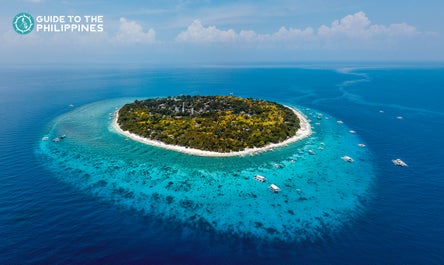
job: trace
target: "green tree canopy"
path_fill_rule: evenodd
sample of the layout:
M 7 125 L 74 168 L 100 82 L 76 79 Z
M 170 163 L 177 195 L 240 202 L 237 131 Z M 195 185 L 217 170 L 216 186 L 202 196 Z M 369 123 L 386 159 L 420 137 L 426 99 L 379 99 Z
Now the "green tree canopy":
M 142 100 L 137 100 L 132 103 L 124 105 L 119 111 L 118 124 L 122 129 L 146 138 L 163 142 L 167 144 L 183 146 L 202 150 L 220 152 L 240 151 L 246 148 L 261 147 L 271 143 L 279 143 L 295 135 L 300 126 L 298 117 L 292 110 L 278 103 L 257 99 L 228 96 L 179 96 L 177 97 L 157 98 Z

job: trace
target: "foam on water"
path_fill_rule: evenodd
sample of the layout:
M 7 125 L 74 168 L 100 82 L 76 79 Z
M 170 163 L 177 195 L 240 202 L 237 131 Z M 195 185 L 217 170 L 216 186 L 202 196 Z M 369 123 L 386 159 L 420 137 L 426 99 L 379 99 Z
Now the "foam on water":
M 55 176 L 95 196 L 111 201 L 120 206 L 138 210 L 157 219 L 173 221 L 215 233 L 272 240 L 288 241 L 311 240 L 333 232 L 361 212 L 363 204 L 368 197 L 374 177 L 371 155 L 367 148 L 358 147 L 360 140 L 358 134 L 350 134 L 346 125 L 337 123 L 335 118 L 324 114 L 322 120 L 317 120 L 318 112 L 301 108 L 307 114 L 315 133 L 311 137 L 283 148 L 253 156 L 214 158 L 192 156 L 134 142 L 116 133 L 111 125 L 113 111 L 132 99 L 114 99 L 86 105 L 56 118 L 48 128 L 49 139 L 64 135 L 68 136 L 59 142 L 41 141 L 37 151 L 40 160 L 52 170 Z M 272 182 L 282 188 L 280 193 L 272 193 L 268 188 Z M 265 176 L 268 182 L 262 183 L 252 179 L 257 174 Z M 353 163 L 344 162 L 341 158 L 346 154 L 354 159 Z M 307 153 L 311 148 L 317 154 L 313 155 Z

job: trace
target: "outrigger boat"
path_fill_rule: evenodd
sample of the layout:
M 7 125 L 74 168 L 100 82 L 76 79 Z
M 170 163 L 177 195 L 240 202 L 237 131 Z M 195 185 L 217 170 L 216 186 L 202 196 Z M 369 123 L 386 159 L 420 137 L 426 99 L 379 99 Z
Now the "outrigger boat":
M 260 182 L 265 182 L 266 180 L 267 179 L 263 176 L 259 175 L 255 175 L 254 178 L 256 180 Z
M 398 158 L 398 159 L 391 160 L 393 161 L 391 162 L 397 166 L 406 167 L 408 166 L 405 162 Z
M 272 192 L 277 193 L 281 191 L 281 190 L 277 185 L 273 184 L 272 183 L 269 187 L 269 188 Z
M 349 162 L 353 162 L 354 161 L 350 156 L 344 155 L 346 156 L 341 157 L 344 161 Z

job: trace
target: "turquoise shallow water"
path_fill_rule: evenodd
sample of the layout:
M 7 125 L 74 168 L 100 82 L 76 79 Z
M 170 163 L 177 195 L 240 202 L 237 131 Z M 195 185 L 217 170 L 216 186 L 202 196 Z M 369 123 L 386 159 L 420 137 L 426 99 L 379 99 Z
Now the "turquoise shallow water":
M 219 158 L 197 157 L 142 144 L 128 139 L 116 133 L 111 124 L 114 110 L 133 99 L 121 98 L 93 103 L 75 109 L 58 117 L 47 126 L 49 139 L 62 135 L 68 136 L 60 142 L 40 141 L 36 151 L 40 160 L 60 179 L 87 193 L 122 207 L 133 209 L 159 219 L 224 235 L 260 239 L 266 241 L 290 241 L 313 240 L 336 232 L 345 224 L 360 214 L 366 201 L 371 195 L 374 176 L 371 153 L 365 148 L 357 147 L 362 142 L 356 134 L 351 134 L 346 124 L 337 124 L 337 119 L 323 113 L 323 120 L 317 120 L 318 111 L 296 106 L 309 117 L 314 132 L 310 137 L 288 146 L 254 156 Z M 261 183 L 252 179 L 256 173 L 267 177 L 267 183 Z M 271 192 L 268 187 L 272 182 L 283 190 L 277 194 Z M 340 159 L 345 155 L 351 156 L 355 161 L 351 164 Z M 310 149 L 315 151 L 315 156 L 308 153 Z

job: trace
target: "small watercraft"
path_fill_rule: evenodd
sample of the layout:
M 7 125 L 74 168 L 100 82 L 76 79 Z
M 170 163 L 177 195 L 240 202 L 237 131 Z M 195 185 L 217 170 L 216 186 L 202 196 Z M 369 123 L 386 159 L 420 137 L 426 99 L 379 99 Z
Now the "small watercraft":
M 354 160 L 349 156 L 346 155 L 340 158 L 347 162 L 353 162 Z
M 281 190 L 277 185 L 273 184 L 272 183 L 269 187 L 269 188 L 272 192 L 277 193 L 281 191 Z
M 267 179 L 263 176 L 259 175 L 255 175 L 254 178 L 256 180 L 260 182 L 265 182 L 266 180 Z
M 405 162 L 398 158 L 399 159 L 396 159 L 392 160 L 392 163 L 397 166 L 403 167 L 407 167 L 408 166 Z

